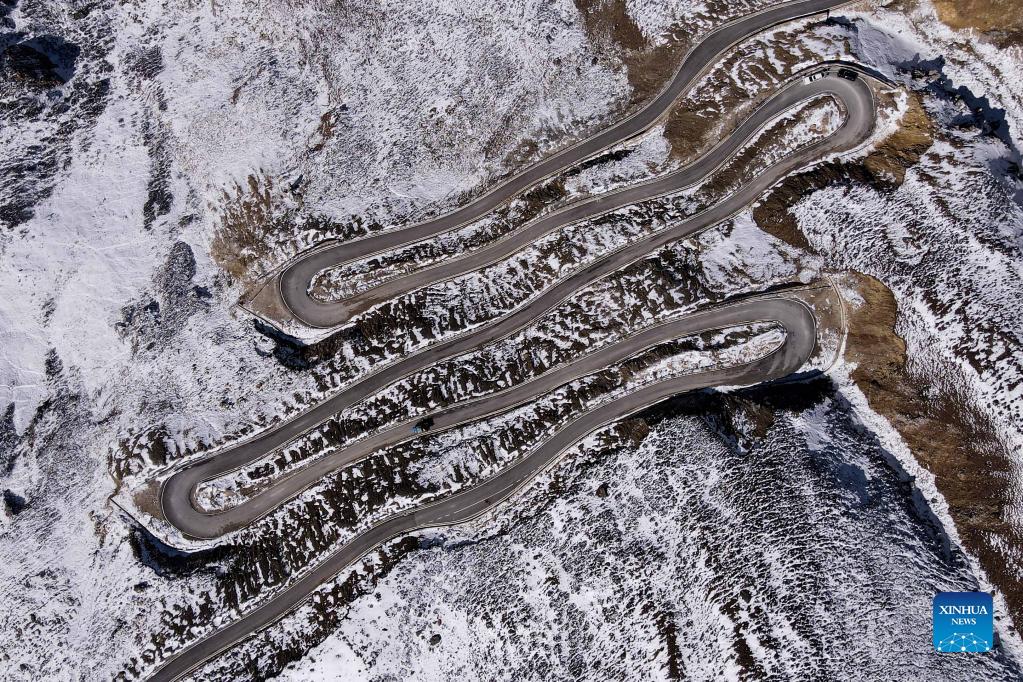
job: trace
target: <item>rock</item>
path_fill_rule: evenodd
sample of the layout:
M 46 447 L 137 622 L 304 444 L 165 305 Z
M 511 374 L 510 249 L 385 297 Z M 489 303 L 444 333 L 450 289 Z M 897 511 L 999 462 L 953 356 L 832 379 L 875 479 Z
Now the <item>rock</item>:
M 66 83 L 74 73 L 75 63 L 80 53 L 79 47 L 56 36 L 42 35 L 8 47 L 3 54 L 2 65 L 4 70 L 9 72 L 12 76 L 26 82 L 33 82 L 48 87 Z
M 8 489 L 4 491 L 2 496 L 5 507 L 12 516 L 21 513 L 28 505 L 27 499 Z

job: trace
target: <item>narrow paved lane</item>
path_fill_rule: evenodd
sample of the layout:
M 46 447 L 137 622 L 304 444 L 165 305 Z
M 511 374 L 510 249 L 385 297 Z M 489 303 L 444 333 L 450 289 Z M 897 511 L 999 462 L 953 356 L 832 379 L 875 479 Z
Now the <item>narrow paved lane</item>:
M 388 517 L 351 540 L 282 592 L 244 616 L 195 643 L 166 662 L 151 678 L 154 682 L 176 680 L 253 633 L 266 627 L 294 610 L 319 586 L 387 540 L 417 529 L 462 523 L 481 515 L 509 497 L 557 460 L 562 453 L 590 433 L 609 423 L 636 413 L 673 395 L 712 386 L 753 384 L 782 378 L 798 370 L 812 354 L 816 340 L 816 324 L 812 312 L 800 300 L 781 297 L 766 297 L 736 304 L 701 315 L 692 316 L 673 328 L 676 333 L 684 334 L 757 320 L 778 322 L 787 332 L 781 345 L 767 355 L 748 363 L 675 378 L 650 384 L 588 410 L 560 429 L 550 438 L 498 474 L 468 489 L 411 511 Z
M 289 310 L 307 324 L 326 328 L 338 326 L 375 306 L 420 288 L 476 271 L 511 255 L 567 224 L 584 221 L 638 203 L 677 192 L 701 182 L 730 159 L 752 137 L 776 117 L 804 101 L 826 96 L 837 98 L 850 112 L 849 118 L 855 125 L 831 140 L 832 146 L 857 137 L 856 123 L 873 120 L 869 89 L 860 81 L 850 81 L 830 75 L 809 83 L 799 80 L 782 89 L 761 106 L 733 132 L 700 158 L 682 169 L 651 181 L 637 184 L 575 203 L 522 226 L 492 244 L 466 254 L 385 282 L 343 300 L 327 302 L 316 299 L 309 293 L 312 280 L 322 269 L 335 265 L 330 259 L 339 254 L 340 249 L 316 252 L 287 269 L 282 275 L 280 293 Z M 801 162 L 813 156 L 802 153 Z
M 601 257 L 555 284 L 520 308 L 490 324 L 432 346 L 379 369 L 312 408 L 276 428 L 189 465 L 169 478 L 160 491 L 160 503 L 165 518 L 187 535 L 210 540 L 246 525 L 298 494 L 330 470 L 330 463 L 340 466 L 367 454 L 358 448 L 344 457 L 328 457 L 307 470 L 283 479 L 237 506 L 219 513 L 207 513 L 195 508 L 194 491 L 200 483 L 247 465 L 401 378 L 452 356 L 480 348 L 517 331 L 582 288 L 668 244 L 719 223 L 746 207 L 778 179 L 824 154 L 851 148 L 868 137 L 875 120 L 871 92 L 862 79 L 851 81 L 830 75 L 807 84 L 800 82 L 784 89 L 776 98 L 790 105 L 825 92 L 841 100 L 847 115 L 842 128 L 824 140 L 782 159 L 735 193 L 700 214 Z M 671 176 L 643 185 L 643 191 L 659 192 L 672 191 Z M 484 403 L 473 403 L 472 408 L 482 415 L 493 410 Z M 619 191 L 619 202 L 633 195 Z M 576 214 L 569 212 L 563 216 L 568 220 Z
M 574 204 L 526 225 L 488 247 L 392 281 L 345 301 L 324 304 L 308 296 L 310 280 L 323 268 L 435 235 L 482 215 L 543 178 L 648 129 L 691 84 L 719 53 L 739 40 L 779 22 L 843 4 L 835 0 L 811 0 L 781 6 L 745 18 L 716 31 L 692 51 L 670 85 L 651 104 L 632 117 L 527 169 L 463 208 L 429 222 L 350 243 L 318 249 L 296 261 L 282 273 L 280 293 L 291 310 L 307 325 L 332 328 L 383 300 L 478 269 L 519 250 L 554 229 L 645 200 L 669 194 L 705 179 L 770 120 L 806 99 L 829 95 L 841 103 L 846 118 L 838 131 L 779 160 L 730 195 L 691 218 L 604 255 L 562 279 L 502 318 L 379 368 L 342 391 L 278 427 L 191 464 L 172 475 L 160 489 L 160 505 L 167 520 L 187 536 L 212 540 L 242 527 L 267 514 L 334 470 L 410 438 L 411 421 L 395 424 L 308 465 L 233 508 L 210 514 L 196 507 L 195 491 L 201 483 L 249 464 L 392 383 L 434 363 L 488 345 L 520 329 L 588 285 L 672 242 L 718 224 L 744 209 L 780 178 L 827 154 L 849 150 L 866 141 L 873 129 L 875 114 L 872 93 L 862 77 L 851 80 L 829 75 L 808 83 L 800 80 L 783 87 L 725 140 L 690 166 L 667 176 Z M 171 657 L 153 674 L 153 680 L 174 680 L 296 608 L 315 588 L 386 540 L 419 528 L 465 522 L 493 508 L 550 466 L 565 450 L 596 429 L 679 393 L 718 385 L 747 385 L 779 379 L 797 371 L 812 354 L 817 334 L 815 317 L 795 293 L 757 297 L 635 332 L 619 341 L 501 392 L 434 412 L 435 429 L 445 429 L 523 404 L 556 387 L 616 363 L 658 343 L 707 330 L 760 321 L 777 323 L 785 329 L 784 342 L 772 352 L 754 361 L 648 384 L 582 412 L 531 452 L 491 478 L 458 493 L 382 521 L 357 536 L 272 599 Z
M 755 303 L 744 303 L 693 314 L 681 319 L 653 326 L 634 333 L 619 342 L 589 353 L 570 363 L 550 370 L 531 380 L 513 386 L 503 391 L 453 405 L 430 414 L 434 421 L 432 432 L 437 432 L 526 404 L 540 396 L 575 380 L 602 370 L 655 345 L 699 332 L 756 321 L 754 313 L 762 316 L 759 321 L 775 321 L 769 313 L 780 304 L 771 300 L 758 312 Z M 204 511 L 194 506 L 195 491 L 205 472 L 199 466 L 169 479 L 162 492 L 163 508 L 167 520 L 184 533 L 195 538 L 214 539 L 251 523 L 331 473 L 370 455 L 416 437 L 411 430 L 418 417 L 388 427 L 304 466 L 260 493 L 252 496 L 236 506 L 217 512 Z M 807 327 L 805 318 L 792 319 L 787 322 L 802 325 L 786 327 L 787 333 L 812 338 L 816 336 L 812 324 Z
M 520 172 L 465 206 L 426 222 L 352 241 L 320 247 L 300 257 L 283 271 L 277 284 L 284 303 L 298 320 L 311 327 L 330 328 L 342 323 L 367 306 L 390 297 L 383 290 L 363 300 L 325 303 L 312 298 L 308 293 L 310 283 L 317 273 L 327 268 L 435 236 L 481 217 L 542 180 L 649 130 L 684 96 L 720 54 L 746 38 L 778 24 L 798 18 L 823 12 L 846 3 L 850 0 L 806 0 L 775 6 L 732 22 L 713 31 L 690 51 L 669 83 L 654 99 L 633 115 L 595 135 L 554 154 Z M 715 151 L 706 162 L 711 167 L 717 158 L 727 156 L 727 150 Z M 406 288 L 420 286 L 428 280 L 420 278 Z M 731 135 L 730 139 L 741 141 L 742 135 Z M 683 179 L 677 179 L 676 186 L 687 184 Z M 695 170 L 690 178 L 698 179 Z

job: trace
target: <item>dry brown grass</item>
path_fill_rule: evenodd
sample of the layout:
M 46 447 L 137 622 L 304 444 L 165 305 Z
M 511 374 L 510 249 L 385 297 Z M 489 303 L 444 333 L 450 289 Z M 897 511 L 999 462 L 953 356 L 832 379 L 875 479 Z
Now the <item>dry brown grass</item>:
M 917 93 L 910 93 L 908 106 L 900 121 L 896 132 L 884 139 L 864 161 L 864 166 L 876 178 L 888 177 L 898 186 L 904 181 L 906 169 L 918 162 L 920 157 L 933 144 L 933 124 L 927 114 Z
M 627 67 L 627 75 L 633 92 L 632 103 L 642 102 L 656 94 L 672 75 L 682 55 L 682 41 L 672 40 L 665 45 L 651 48 L 642 32 L 629 15 L 626 0 L 575 0 L 575 5 L 582 16 L 587 33 L 594 45 L 601 46 L 620 57 Z
M 268 178 L 261 180 L 250 174 L 246 188 L 235 185 L 233 194 L 224 190 L 224 207 L 221 212 L 221 224 L 211 243 L 211 255 L 217 264 L 238 281 L 250 283 L 260 274 L 251 272 L 254 263 L 269 254 L 270 250 L 267 240 L 273 229 L 274 207 L 272 197 L 273 182 Z
M 632 94 L 630 107 L 640 104 L 652 98 L 665 86 L 680 64 L 682 59 L 692 45 L 692 33 L 675 27 L 666 41 L 658 45 L 651 45 L 628 13 L 626 0 L 575 0 L 575 4 L 583 18 L 587 33 L 593 43 L 621 60 L 625 67 Z
M 623 49 L 633 51 L 643 49 L 648 44 L 642 32 L 629 15 L 626 0 L 575 0 L 575 5 L 582 15 L 587 29 L 591 36 L 598 39 L 608 39 L 612 41 Z
M 898 431 L 917 460 L 933 474 L 938 488 L 947 502 L 953 519 L 968 551 L 979 560 L 987 575 L 1004 594 L 1015 623 L 1023 616 L 1023 582 L 990 543 L 989 536 L 1000 537 L 1009 547 L 1019 547 L 1023 539 L 1004 513 L 1011 502 L 1010 480 L 1010 461 L 985 416 L 953 396 L 933 390 L 926 381 L 907 372 L 905 343 L 896 333 L 897 303 L 891 291 L 875 278 L 856 274 L 852 280 L 866 304 L 850 311 L 846 357 L 857 365 L 851 376 L 866 396 L 871 408 L 886 418 Z
M 974 29 L 992 38 L 996 43 L 1004 46 L 1023 44 L 1023 0 L 932 0 L 940 21 L 955 29 Z

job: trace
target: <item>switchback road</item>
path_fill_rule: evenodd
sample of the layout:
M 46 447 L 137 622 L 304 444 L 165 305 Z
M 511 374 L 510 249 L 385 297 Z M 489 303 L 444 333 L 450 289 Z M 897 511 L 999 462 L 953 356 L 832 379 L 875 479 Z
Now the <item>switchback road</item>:
M 851 81 L 831 74 L 808 83 L 801 80 L 783 89 L 764 106 L 776 115 L 785 109 L 776 110 L 773 101 L 790 105 L 820 94 L 828 94 L 841 101 L 847 114 L 843 126 L 825 140 L 806 147 L 776 163 L 739 190 L 702 213 L 599 258 L 555 284 L 513 312 L 468 334 L 460 335 L 382 367 L 282 425 L 187 466 L 167 480 L 159 493 L 163 516 L 186 535 L 209 540 L 245 526 L 290 499 L 335 467 L 349 463 L 373 451 L 364 448 L 384 442 L 379 435 L 367 440 L 366 444 L 328 457 L 282 480 L 237 506 L 221 512 L 207 512 L 196 508 L 194 492 L 199 484 L 251 463 L 392 383 L 441 360 L 488 345 L 522 328 L 580 289 L 670 243 L 719 223 L 741 210 L 781 177 L 826 153 L 848 149 L 865 140 L 872 129 L 874 112 L 870 90 L 861 77 Z M 640 186 L 644 194 L 661 194 L 673 191 L 674 175 Z M 627 189 L 611 195 L 608 201 L 616 205 L 636 196 Z M 552 216 L 571 221 L 576 214 L 572 207 Z M 473 404 L 472 409 L 481 415 L 494 411 L 486 404 Z M 750 131 L 743 125 L 735 135 L 748 135 Z M 415 275 L 439 271 L 436 267 Z M 469 419 L 467 407 L 459 413 Z M 722 143 L 734 149 L 736 144 Z
M 813 312 L 797 298 L 774 296 L 749 300 L 697 315 L 635 335 L 636 341 L 648 346 L 663 340 L 732 325 L 747 324 L 754 321 L 776 322 L 786 330 L 783 342 L 768 354 L 751 362 L 669 379 L 644 386 L 617 399 L 598 404 L 555 432 L 551 437 L 500 473 L 472 487 L 427 505 L 388 517 L 359 534 L 294 582 L 286 589 L 244 616 L 195 643 L 166 662 L 150 679 L 157 681 L 176 680 L 244 638 L 281 618 L 299 605 L 322 584 L 381 544 L 399 535 L 418 529 L 462 523 L 481 515 L 509 497 L 557 460 L 562 453 L 590 433 L 611 422 L 625 418 L 674 395 L 713 386 L 753 384 L 783 378 L 798 370 L 810 356 L 816 343 L 816 325 Z
M 309 327 L 328 328 L 337 326 L 368 305 L 387 298 L 382 290 L 359 301 L 322 302 L 309 295 L 310 282 L 322 270 L 439 235 L 483 216 L 525 190 L 558 173 L 645 132 L 658 123 L 691 88 L 721 53 L 748 37 L 781 23 L 825 12 L 850 0 L 805 0 L 775 6 L 733 21 L 711 32 L 689 52 L 667 86 L 639 111 L 607 129 L 555 153 L 509 178 L 466 205 L 429 221 L 347 242 L 322 245 L 297 258 L 271 281 L 267 295 L 280 299 L 296 319 Z M 714 151 L 707 164 L 728 155 L 726 150 Z M 741 141 L 741 136 L 731 135 L 731 139 Z M 683 180 L 677 179 L 672 182 L 677 185 Z
M 464 207 L 426 223 L 348 243 L 317 249 L 293 262 L 277 280 L 284 303 L 302 322 L 314 327 L 334 327 L 383 300 L 478 269 L 519 250 L 554 229 L 648 199 L 671 194 L 707 178 L 774 117 L 809 99 L 829 95 L 841 104 L 845 121 L 835 133 L 779 160 L 730 195 L 691 218 L 604 255 L 566 276 L 520 307 L 490 324 L 434 345 L 382 367 L 323 402 L 274 429 L 188 465 L 168 478 L 159 491 L 160 506 L 166 519 L 188 537 L 214 540 L 267 514 L 332 471 L 411 437 L 409 422 L 395 424 L 309 464 L 234 507 L 213 512 L 200 509 L 194 500 L 197 486 L 257 460 L 388 385 L 441 360 L 485 346 L 522 328 L 584 287 L 674 241 L 724 221 L 746 207 L 782 177 L 827 154 L 849 150 L 867 140 L 874 126 L 874 101 L 864 77 L 848 79 L 829 73 L 813 81 L 797 80 L 780 89 L 730 136 L 694 163 L 672 174 L 572 205 L 519 228 L 492 245 L 389 282 L 345 301 L 322 303 L 308 294 L 313 277 L 326 267 L 439 234 L 482 215 L 546 177 L 647 130 L 712 62 L 713 58 L 739 40 L 782 21 L 841 5 L 839 1 L 812 0 L 780 6 L 745 18 L 712 33 L 690 53 L 669 86 L 650 105 L 628 119 L 525 170 Z M 389 538 L 420 528 L 464 522 L 493 508 L 558 459 L 559 455 L 592 431 L 678 393 L 719 385 L 748 385 L 781 378 L 798 370 L 812 353 L 817 334 L 813 313 L 794 295 L 775 295 L 751 299 L 631 333 L 622 340 L 502 392 L 434 412 L 435 429 L 448 428 L 526 403 L 551 389 L 614 364 L 656 344 L 698 332 L 760 321 L 777 323 L 785 329 L 784 341 L 774 351 L 753 361 L 653 383 L 587 409 L 522 458 L 489 479 L 433 503 L 387 518 L 361 533 L 264 604 L 170 657 L 153 675 L 153 680 L 174 680 L 295 608 L 318 586 Z

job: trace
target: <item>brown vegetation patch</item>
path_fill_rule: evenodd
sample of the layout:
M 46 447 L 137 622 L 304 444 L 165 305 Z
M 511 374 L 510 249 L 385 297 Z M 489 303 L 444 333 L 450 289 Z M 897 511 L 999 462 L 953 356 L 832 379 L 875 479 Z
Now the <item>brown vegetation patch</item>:
M 864 164 L 869 173 L 876 178 L 890 177 L 894 185 L 901 185 L 905 178 L 906 169 L 916 164 L 922 155 L 933 143 L 933 124 L 923 106 L 920 96 L 916 93 L 910 93 L 907 109 L 900 120 L 898 129 L 891 135 L 884 139 L 870 155 L 864 160 Z
M 629 15 L 626 0 L 575 0 L 575 5 L 582 15 L 588 32 L 593 37 L 610 40 L 625 50 L 639 50 L 646 47 L 647 42 L 640 29 Z
M 1023 4 L 1017 0 L 932 0 L 940 21 L 954 29 L 972 29 L 983 33 L 1001 47 L 1016 45 L 1023 45 Z
M 673 27 L 667 39 L 658 45 L 651 45 L 629 14 L 626 0 L 575 0 L 575 4 L 581 15 L 588 35 L 595 45 L 607 49 L 623 62 L 627 70 L 627 77 L 632 90 L 632 106 L 650 99 L 662 89 L 680 65 L 682 59 L 693 44 L 692 33 L 679 26 Z
M 253 282 L 261 273 L 253 273 L 252 269 L 255 263 L 270 254 L 271 248 L 267 238 L 280 229 L 279 218 L 275 218 L 275 209 L 272 193 L 274 188 L 271 178 L 260 179 L 250 174 L 245 188 L 235 185 L 233 195 L 225 190 L 223 194 L 225 203 L 221 213 L 221 224 L 211 243 L 211 255 L 216 263 L 235 279 L 244 282 Z
M 850 311 L 846 357 L 857 365 L 851 376 L 866 396 L 871 408 L 886 418 L 898 431 L 917 460 L 933 474 L 967 550 L 978 559 L 990 579 L 1004 594 L 1015 622 L 1023 616 L 1023 582 L 990 543 L 990 536 L 1000 537 L 1010 546 L 1020 546 L 1023 539 L 1003 512 L 1011 502 L 1010 479 L 1010 459 L 999 442 L 986 416 L 955 396 L 935 391 L 926 380 L 909 374 L 906 367 L 906 345 L 896 333 L 897 304 L 893 293 L 879 280 L 858 274 L 854 281 L 865 303 Z
M 687 161 L 696 157 L 702 149 L 708 146 L 707 139 L 717 122 L 718 112 L 692 108 L 688 106 L 679 106 L 674 109 L 665 121 L 664 136 L 670 144 L 672 156 L 677 159 Z
M 897 130 L 883 141 L 861 162 L 848 163 L 840 161 L 826 164 L 809 171 L 788 176 L 754 207 L 753 216 L 759 227 L 774 236 L 798 248 L 813 251 L 789 209 L 805 196 L 817 190 L 834 184 L 865 183 L 883 190 L 892 190 L 904 182 L 906 170 L 917 163 L 933 142 L 933 124 L 923 107 L 918 94 L 910 92 L 910 102 Z
M 309 149 L 310 153 L 316 153 L 322 150 L 328 141 L 333 139 L 338 119 L 343 113 L 347 111 L 347 106 L 343 104 L 336 108 L 332 108 L 321 115 L 319 124 L 316 131 L 311 140 L 311 144 Z
M 623 59 L 627 69 L 628 79 L 633 92 L 633 103 L 641 102 L 654 97 L 666 85 L 680 65 L 683 58 L 693 44 L 690 38 L 690 33 L 684 31 L 679 27 L 673 27 L 665 43 L 643 50 L 631 51 L 624 54 Z

